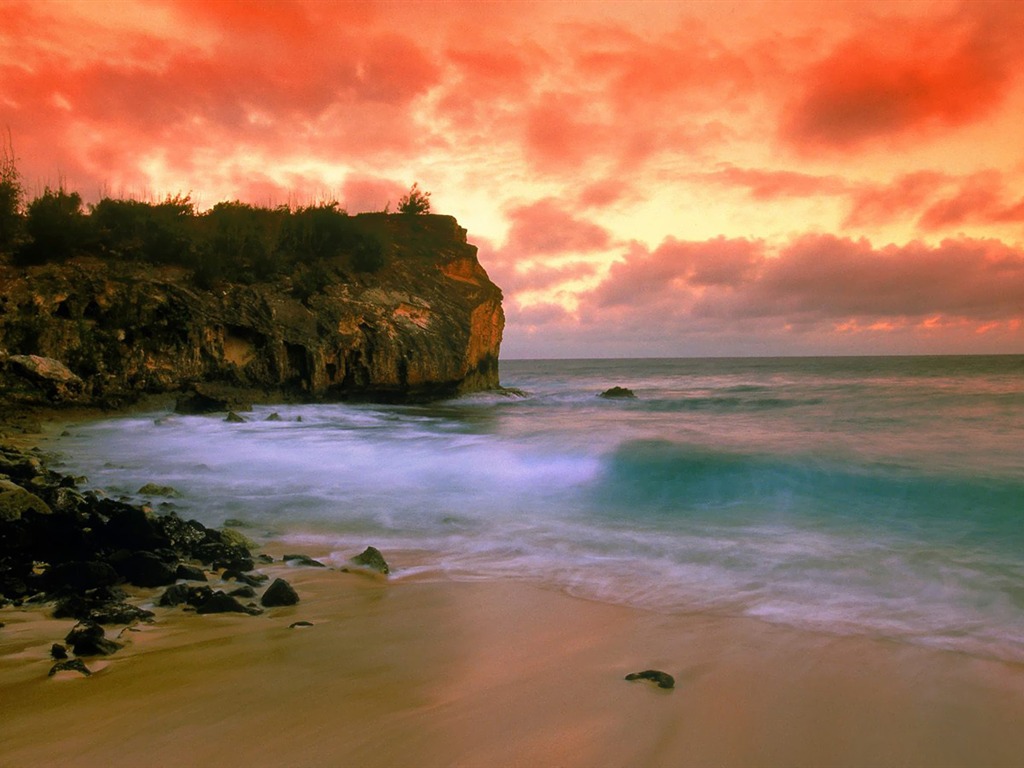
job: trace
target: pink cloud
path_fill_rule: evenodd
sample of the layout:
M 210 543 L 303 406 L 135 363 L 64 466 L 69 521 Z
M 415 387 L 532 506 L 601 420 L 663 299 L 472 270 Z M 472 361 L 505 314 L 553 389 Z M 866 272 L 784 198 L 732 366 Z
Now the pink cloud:
M 793 171 L 744 168 L 726 164 L 718 170 L 701 174 L 695 178 L 701 181 L 717 183 L 724 186 L 745 188 L 755 200 L 769 200 L 787 197 L 802 197 L 827 194 L 839 194 L 849 189 L 849 182 L 837 176 L 823 176 Z
M 975 174 L 962 180 L 955 194 L 939 199 L 925 210 L 918 221 L 918 226 L 927 230 L 939 230 L 969 223 L 1000 223 L 1024 221 L 1024 200 L 1015 203 L 1008 201 L 1002 174 L 994 171 L 988 171 Z
M 889 19 L 850 37 L 805 72 L 802 93 L 783 111 L 781 138 L 799 150 L 851 148 L 872 139 L 940 127 L 953 127 L 974 122 L 987 116 L 1006 96 L 1020 58 L 1019 47 L 1007 33 L 1007 24 L 1020 30 L 1022 15 L 1006 3 L 1009 12 L 999 24 L 992 24 L 979 3 L 980 14 L 919 23 Z
M 852 190 L 850 208 L 844 223 L 845 227 L 859 227 L 888 222 L 905 217 L 910 212 L 917 211 L 928 200 L 936 195 L 949 181 L 950 177 L 945 174 L 934 171 L 920 171 L 903 175 L 888 183 L 878 184 L 866 184 Z
M 398 200 L 409 191 L 409 186 L 387 179 L 368 176 L 353 175 L 346 178 L 342 188 L 341 197 L 341 204 L 351 213 L 378 211 L 383 210 L 389 203 L 392 211 L 397 209 Z
M 600 251 L 611 245 L 611 235 L 606 229 L 588 220 L 574 216 L 563 209 L 558 202 L 549 197 L 532 203 L 511 208 L 508 212 L 511 225 L 504 251 L 519 256 Z
M 768 249 L 763 242 L 721 238 L 697 243 L 668 239 L 652 252 L 635 243 L 622 261 L 614 264 L 604 281 L 582 301 L 596 319 L 609 310 L 639 326 L 646 322 L 675 323 L 681 326 L 700 317 L 725 322 L 766 321 L 766 328 L 788 324 L 823 326 L 854 320 L 865 326 L 889 320 L 902 324 L 936 316 L 954 317 L 971 322 L 1005 322 L 1024 316 L 1024 252 L 993 240 L 948 240 L 935 247 L 917 242 L 875 249 L 868 241 L 821 235 L 807 235 L 777 249 Z

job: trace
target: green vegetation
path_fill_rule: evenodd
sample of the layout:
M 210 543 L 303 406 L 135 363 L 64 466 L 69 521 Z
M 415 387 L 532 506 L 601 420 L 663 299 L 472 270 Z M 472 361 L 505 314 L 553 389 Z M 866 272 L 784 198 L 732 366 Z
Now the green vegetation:
M 426 214 L 430 212 L 430 193 L 421 191 L 418 186 L 418 183 L 414 183 L 408 194 L 400 198 L 398 206 L 399 212 L 405 214 Z
M 16 164 L 9 130 L 0 149 L 0 252 L 9 252 L 17 246 L 19 240 L 22 222 L 21 211 L 23 188 Z
M 9 253 L 17 265 L 31 265 L 63 261 L 75 256 L 93 256 L 108 260 L 178 266 L 190 269 L 198 286 L 207 289 L 221 282 L 251 283 L 291 276 L 294 294 L 304 300 L 348 274 L 372 273 L 384 268 L 393 250 L 387 216 L 377 214 L 350 216 L 335 201 L 302 207 L 257 207 L 236 201 L 219 203 L 207 211 L 198 213 L 189 196 L 174 196 L 157 203 L 109 198 L 85 207 L 78 192 L 49 188 L 26 205 L 9 140 L 0 157 L 0 253 Z M 428 213 L 430 196 L 414 185 L 399 207 L 403 213 Z

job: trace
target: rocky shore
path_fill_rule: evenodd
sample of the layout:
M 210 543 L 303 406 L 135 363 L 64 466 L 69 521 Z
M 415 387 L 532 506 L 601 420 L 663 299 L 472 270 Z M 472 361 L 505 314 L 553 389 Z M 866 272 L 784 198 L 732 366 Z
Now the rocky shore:
M 0 441 L 0 606 L 37 606 L 57 619 L 75 619 L 78 623 L 65 635 L 55 638 L 49 652 L 54 662 L 49 675 L 67 671 L 89 676 L 89 659 L 114 654 L 124 646 L 117 638 L 138 623 L 153 622 L 155 613 L 141 605 L 152 604 L 203 614 L 226 613 L 257 615 L 267 608 L 297 604 L 300 596 L 286 579 L 271 579 L 258 568 L 275 562 L 269 554 L 254 554 L 254 544 L 232 528 L 216 530 L 167 509 L 158 512 L 148 505 L 133 504 L 107 497 L 102 491 L 78 489 L 84 480 L 48 470 L 45 456 L 38 448 L 26 447 L 8 438 Z M 370 547 L 352 559 L 352 568 L 386 575 L 389 567 L 380 552 Z M 308 567 L 324 567 L 305 554 L 285 554 L 280 560 Z M 174 489 L 145 485 L 139 493 L 173 497 Z M 5 431 L 18 431 L 19 427 L 8 424 Z

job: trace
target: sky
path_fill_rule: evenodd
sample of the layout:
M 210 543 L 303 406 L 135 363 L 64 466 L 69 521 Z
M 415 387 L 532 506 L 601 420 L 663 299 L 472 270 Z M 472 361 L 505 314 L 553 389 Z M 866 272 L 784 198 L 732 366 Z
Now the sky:
M 414 181 L 430 192 L 434 212 L 455 216 L 479 249 L 479 259 L 505 296 L 504 358 L 981 353 L 1024 353 L 1024 4 L 1018 1 L 904 1 L 502 2 L 103 2 L 1 2 L 0 117 L 31 195 L 60 184 L 93 202 L 106 195 L 154 200 L 189 193 L 200 209 L 232 198 L 264 206 L 337 200 L 351 213 L 393 207 Z

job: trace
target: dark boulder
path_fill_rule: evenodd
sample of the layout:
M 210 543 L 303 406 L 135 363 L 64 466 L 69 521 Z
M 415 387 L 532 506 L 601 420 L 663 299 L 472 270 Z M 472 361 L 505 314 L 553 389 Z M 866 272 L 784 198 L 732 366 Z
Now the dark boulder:
M 229 411 L 224 421 L 230 423 L 246 423 L 246 419 L 240 416 L 233 411 Z
M 646 670 L 626 675 L 624 679 L 629 681 L 638 680 L 648 680 L 657 684 L 659 688 L 666 689 L 672 689 L 674 686 L 674 678 L 667 673 L 657 670 Z
M 151 621 L 154 615 L 152 612 L 123 601 L 123 595 L 119 589 L 99 588 L 81 593 L 71 594 L 58 599 L 53 614 L 55 618 L 74 618 L 99 624 L 129 624 L 141 621 Z
M 248 599 L 255 598 L 257 594 L 252 586 L 244 586 L 237 588 L 228 593 L 231 596 L 237 598 L 243 598 Z
M 253 587 L 259 586 L 270 578 L 264 574 L 258 573 L 244 573 L 240 571 L 232 569 L 227 569 L 222 574 L 222 580 L 234 580 L 246 585 Z
M 53 677 L 59 672 L 70 671 L 77 672 L 86 677 L 91 676 L 91 672 L 81 659 L 65 659 L 54 664 L 48 672 L 48 676 Z
M 291 585 L 283 579 L 278 578 L 270 585 L 264 593 L 260 602 L 265 607 L 272 607 L 293 605 L 299 602 L 299 596 Z
M 379 550 L 372 546 L 368 546 L 362 553 L 350 559 L 351 564 L 362 570 L 367 570 L 377 572 L 385 575 L 389 574 L 390 570 L 389 566 L 382 554 Z
M 245 572 L 253 570 L 254 564 L 250 552 L 243 546 L 228 544 L 221 541 L 207 540 L 193 548 L 193 556 L 214 569 L 226 569 Z M 218 532 L 207 530 L 207 534 L 215 534 Z
M 103 628 L 99 624 L 89 621 L 84 621 L 75 626 L 68 634 L 65 639 L 77 656 L 110 655 L 124 646 L 113 641 L 106 639 Z
M 251 608 L 243 605 L 235 598 L 221 591 L 216 591 L 206 600 L 197 606 L 197 613 L 202 614 L 227 613 L 243 613 L 254 615 L 260 613 L 259 609 Z
M 176 569 L 175 575 L 177 579 L 193 581 L 202 581 L 204 582 L 208 580 L 205 572 L 200 568 L 189 564 L 179 563 Z
M 146 622 L 151 622 L 154 616 L 153 612 L 122 601 L 118 602 L 107 603 L 89 612 L 89 618 L 100 624 L 113 624 L 126 625 L 141 621 Z
M 50 507 L 38 496 L 13 482 L 5 479 L 0 479 L 0 523 L 12 522 L 21 519 L 27 512 L 34 512 L 38 514 L 47 515 L 52 513 Z
M 175 412 L 184 415 L 198 415 L 229 411 L 228 399 L 207 394 L 197 391 L 193 391 L 181 395 L 176 399 Z
M 615 386 L 599 394 L 599 397 L 610 399 L 635 399 L 636 397 L 635 393 L 630 389 L 618 386 Z
M 156 484 L 151 482 L 140 487 L 137 494 L 147 496 L 155 496 L 173 498 L 179 498 L 183 495 L 174 488 L 170 486 Z
M 304 554 L 285 554 L 282 558 L 283 561 L 300 565 L 314 567 L 327 567 L 322 563 Z
M 109 519 L 102 531 L 105 544 L 112 549 L 151 550 L 168 546 L 170 542 L 160 529 L 155 517 L 148 515 L 142 508 L 110 500 L 103 500 L 97 506 L 100 513 Z
M 109 563 L 95 560 L 88 561 L 72 561 L 58 564 L 50 568 L 44 575 L 44 581 L 51 590 L 58 590 L 62 588 L 68 588 L 78 591 L 82 591 L 114 585 L 122 580 L 121 576 Z
M 145 587 L 153 587 L 173 584 L 176 580 L 176 564 L 169 564 L 153 552 L 143 551 L 137 551 L 128 553 L 120 553 L 116 558 L 112 557 L 112 561 L 115 568 L 126 580 L 135 585 Z
M 68 658 L 68 655 L 66 647 L 58 643 L 52 644 L 50 654 L 53 659 L 60 660 Z
M 183 584 L 175 584 L 165 590 L 158 602 L 159 606 L 174 606 L 184 604 L 196 607 L 207 601 L 213 594 L 213 589 L 206 585 L 198 586 Z

